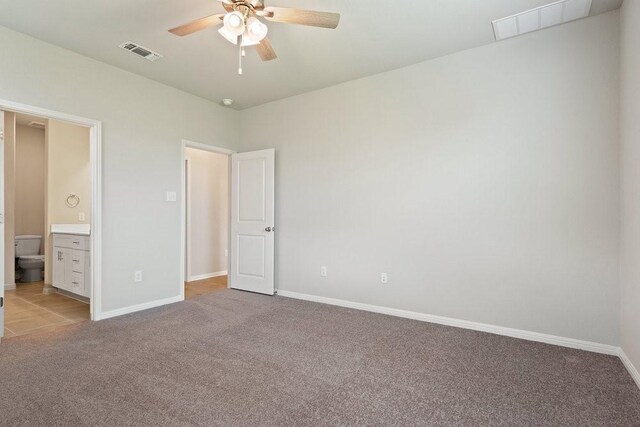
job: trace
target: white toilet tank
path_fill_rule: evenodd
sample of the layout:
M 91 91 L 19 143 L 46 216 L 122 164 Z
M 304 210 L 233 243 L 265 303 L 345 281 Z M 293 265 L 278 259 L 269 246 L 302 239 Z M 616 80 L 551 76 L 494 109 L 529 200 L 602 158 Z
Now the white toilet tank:
M 15 258 L 22 256 L 29 255 L 38 255 L 40 251 L 41 242 L 42 236 L 36 235 L 16 235 L 15 238 Z

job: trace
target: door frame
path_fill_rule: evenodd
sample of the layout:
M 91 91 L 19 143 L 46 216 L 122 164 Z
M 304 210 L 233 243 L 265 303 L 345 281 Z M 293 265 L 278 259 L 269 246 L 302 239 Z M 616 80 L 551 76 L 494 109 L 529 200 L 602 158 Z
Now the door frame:
M 186 188 L 186 170 L 185 166 L 186 156 L 186 148 L 191 148 L 224 155 L 228 156 L 228 162 L 229 166 L 228 171 L 228 183 L 229 189 L 228 196 L 229 198 L 227 218 L 231 219 L 231 155 L 236 153 L 236 151 L 221 147 L 192 141 L 186 139 L 182 139 L 181 156 L 181 212 L 180 216 L 181 222 L 181 245 L 180 268 L 180 275 L 179 292 L 180 300 L 184 300 L 185 296 L 184 284 L 186 277 L 186 237 L 187 229 L 186 206 L 187 201 Z M 229 255 L 226 260 L 227 266 L 227 271 L 229 271 L 230 262 L 232 254 L 230 250 Z M 228 227 L 227 232 L 229 241 L 231 234 L 231 221 L 228 221 Z M 229 288 L 229 282 L 226 287 Z
M 90 310 L 91 320 L 96 321 L 102 319 L 102 307 L 101 303 L 102 297 L 102 187 L 101 183 L 102 175 L 102 122 L 97 120 L 14 102 L 8 100 L 0 99 L 0 110 L 31 115 L 71 123 L 90 128 L 90 160 L 91 200 L 90 241 L 91 255 L 90 259 L 91 265 L 91 287 Z M 1 171 L 4 173 L 4 166 Z
M 183 208 L 185 211 L 185 230 L 184 237 L 185 241 L 184 246 L 185 256 L 184 263 L 185 273 L 183 278 L 184 282 L 188 282 L 188 280 L 191 276 L 191 264 L 189 246 L 190 242 L 189 238 L 191 227 L 189 217 L 190 213 L 191 193 L 190 184 L 191 186 L 190 171 L 191 166 L 189 157 L 187 157 L 185 152 L 184 169 L 183 179 L 185 183 L 183 188 L 185 201 Z

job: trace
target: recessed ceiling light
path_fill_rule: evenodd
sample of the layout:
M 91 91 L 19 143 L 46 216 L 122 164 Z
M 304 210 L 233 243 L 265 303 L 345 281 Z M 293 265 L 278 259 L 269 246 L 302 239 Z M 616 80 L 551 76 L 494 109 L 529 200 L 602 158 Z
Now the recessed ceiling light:
M 224 99 L 222 99 L 222 101 L 223 105 L 228 107 L 232 105 L 234 101 L 232 99 L 226 98 Z
M 494 33 L 496 40 L 500 40 L 535 31 L 552 26 L 568 22 L 589 16 L 592 0 L 562 0 L 520 13 L 493 21 Z

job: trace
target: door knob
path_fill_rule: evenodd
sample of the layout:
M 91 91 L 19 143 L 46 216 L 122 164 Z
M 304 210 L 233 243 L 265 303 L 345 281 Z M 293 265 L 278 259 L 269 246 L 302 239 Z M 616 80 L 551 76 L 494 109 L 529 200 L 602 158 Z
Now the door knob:
M 271 232 L 272 230 L 272 228 L 270 227 L 266 227 L 265 230 L 267 232 Z

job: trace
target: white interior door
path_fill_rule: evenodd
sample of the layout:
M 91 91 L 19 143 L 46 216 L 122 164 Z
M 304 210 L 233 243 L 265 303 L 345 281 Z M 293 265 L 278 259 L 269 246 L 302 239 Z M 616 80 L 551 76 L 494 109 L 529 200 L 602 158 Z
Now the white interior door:
M 4 337 L 4 308 L 5 304 L 4 293 L 4 232 L 4 112 L 0 110 L 0 279 L 1 277 L 0 286 L 0 338 Z
M 233 154 L 231 158 L 231 254 L 229 280 L 231 288 L 273 295 L 274 291 L 274 237 L 275 149 L 268 149 L 258 151 Z

